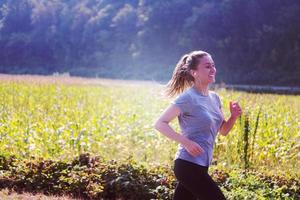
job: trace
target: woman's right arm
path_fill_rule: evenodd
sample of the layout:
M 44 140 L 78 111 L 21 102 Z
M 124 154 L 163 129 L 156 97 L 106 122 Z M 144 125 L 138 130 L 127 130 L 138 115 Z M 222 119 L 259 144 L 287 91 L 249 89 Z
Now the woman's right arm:
M 170 120 L 171 121 L 180 114 L 180 110 L 176 105 L 172 104 L 171 103 L 158 119 L 155 124 L 155 129 L 167 137 L 181 144 L 185 147 L 188 152 L 194 156 L 196 156 L 204 152 L 204 150 L 197 143 L 174 131 L 174 130 L 169 124 Z

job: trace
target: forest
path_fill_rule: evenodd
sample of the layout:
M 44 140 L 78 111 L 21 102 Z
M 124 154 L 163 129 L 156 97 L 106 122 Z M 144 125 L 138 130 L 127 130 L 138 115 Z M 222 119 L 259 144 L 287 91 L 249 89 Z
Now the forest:
M 81 0 L 1 0 L 0 7 L 0 73 L 21 74 L 39 74 L 68 73 L 74 76 L 99 77 L 106 77 L 124 79 L 139 79 L 165 81 L 169 80 L 176 64 L 182 55 L 193 50 L 205 50 L 211 54 L 216 64 L 217 72 L 217 82 L 232 84 L 273 85 L 284 86 L 300 86 L 300 0 L 253 0 L 249 1 L 241 0 L 173 0 L 156 1 L 144 0 Z

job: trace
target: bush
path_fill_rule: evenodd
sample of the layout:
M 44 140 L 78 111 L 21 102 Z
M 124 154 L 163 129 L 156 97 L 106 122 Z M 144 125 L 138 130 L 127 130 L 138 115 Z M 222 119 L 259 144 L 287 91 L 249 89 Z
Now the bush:
M 173 194 L 176 184 L 176 180 L 170 167 L 160 166 L 150 169 L 146 169 L 143 165 L 139 165 L 130 158 L 127 163 L 118 163 L 114 160 L 106 161 L 100 156 L 91 156 L 88 154 L 82 154 L 69 163 L 58 161 L 46 160 L 39 158 L 19 159 L 14 156 L 0 156 L 0 188 L 6 188 L 13 189 L 19 192 L 25 191 L 34 193 L 41 192 L 45 194 L 60 195 L 64 194 L 86 199 L 172 199 Z M 228 199 L 235 199 L 246 198 L 255 199 L 263 197 L 270 199 L 300 199 L 300 181 L 295 179 L 287 179 L 277 176 L 270 177 L 258 172 L 250 171 L 235 171 L 229 172 L 218 169 L 212 171 L 211 175 L 216 182 L 222 189 Z

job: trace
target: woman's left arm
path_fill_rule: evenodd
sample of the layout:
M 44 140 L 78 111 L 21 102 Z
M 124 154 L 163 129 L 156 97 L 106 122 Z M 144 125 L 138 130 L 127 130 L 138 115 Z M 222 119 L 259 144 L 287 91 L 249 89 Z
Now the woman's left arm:
M 231 115 L 228 120 L 226 120 L 224 119 L 220 128 L 219 131 L 221 135 L 226 136 L 232 128 L 234 125 L 237 119 L 242 113 L 242 111 L 238 103 L 236 102 L 230 102 L 230 109 Z M 221 110 L 221 111 L 224 117 L 224 115 L 222 109 Z

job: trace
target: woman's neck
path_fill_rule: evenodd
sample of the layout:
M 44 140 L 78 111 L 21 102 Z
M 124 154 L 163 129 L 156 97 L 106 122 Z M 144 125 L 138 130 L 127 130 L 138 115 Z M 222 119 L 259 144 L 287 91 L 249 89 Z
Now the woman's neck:
M 194 84 L 193 87 L 203 95 L 206 96 L 210 95 L 209 94 L 208 85 L 205 85 L 201 84 L 203 85 L 198 84 Z

